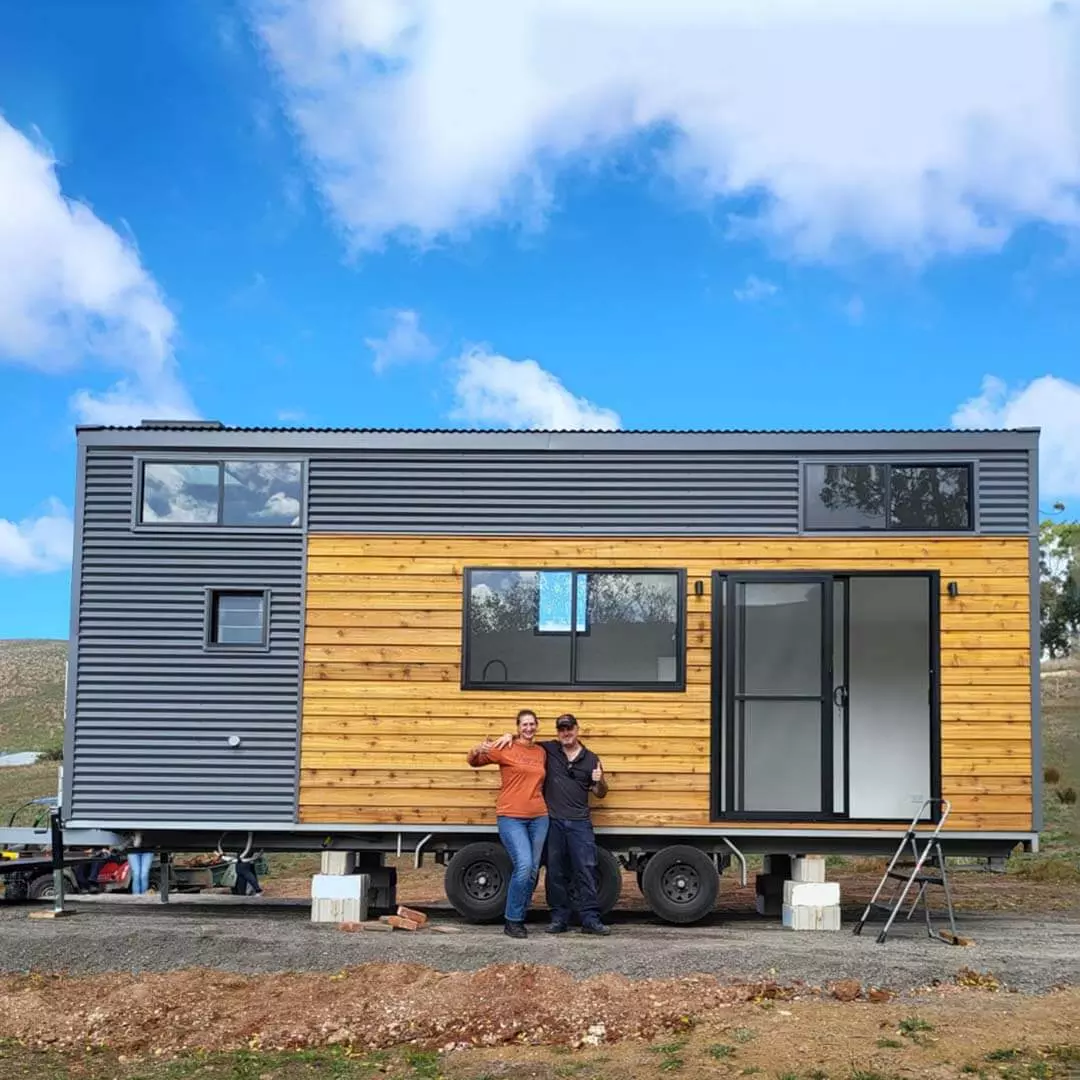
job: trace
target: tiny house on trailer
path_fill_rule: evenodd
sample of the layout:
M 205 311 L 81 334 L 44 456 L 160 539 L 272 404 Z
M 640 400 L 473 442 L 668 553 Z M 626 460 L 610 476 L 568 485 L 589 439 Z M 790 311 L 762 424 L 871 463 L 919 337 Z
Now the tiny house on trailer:
M 721 869 L 746 853 L 891 852 L 923 799 L 948 799 L 945 852 L 992 858 L 1036 844 L 1039 829 L 1037 431 L 697 432 L 528 432 L 240 429 L 209 422 L 157 422 L 134 428 L 80 428 L 64 812 L 66 829 L 108 829 L 169 851 L 221 846 L 353 851 L 387 904 L 395 882 L 387 854 L 431 855 L 447 865 L 447 895 L 468 918 L 499 915 L 508 864 L 494 834 L 495 770 L 470 770 L 464 754 L 486 734 L 506 731 L 519 707 L 535 708 L 547 737 L 559 712 L 573 711 L 607 771 L 612 791 L 595 809 L 605 908 L 618 897 L 619 865 L 636 871 L 658 915 L 681 922 L 712 908 Z

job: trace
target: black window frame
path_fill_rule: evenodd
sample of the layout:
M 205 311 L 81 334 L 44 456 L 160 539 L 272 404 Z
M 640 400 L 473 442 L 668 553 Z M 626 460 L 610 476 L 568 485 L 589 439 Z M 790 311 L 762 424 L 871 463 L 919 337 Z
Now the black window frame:
M 246 532 L 265 530 L 276 532 L 287 530 L 303 531 L 305 527 L 307 500 L 307 460 L 299 455 L 277 455 L 251 454 L 240 452 L 224 456 L 208 456 L 174 457 L 154 455 L 137 457 L 135 463 L 134 497 L 132 511 L 132 528 L 140 530 L 192 530 L 205 529 L 219 532 L 232 530 Z M 300 468 L 300 506 L 297 524 L 239 523 L 227 523 L 223 522 L 226 465 L 234 462 L 268 462 L 297 464 Z M 217 520 L 211 522 L 149 521 L 144 518 L 146 467 L 157 465 L 174 467 L 193 466 L 214 466 L 218 469 L 217 488 Z
M 880 534 L 886 533 L 942 535 L 964 535 L 977 531 L 976 483 L 977 479 L 976 463 L 970 460 L 956 461 L 931 460 L 927 461 L 867 459 L 853 459 L 803 460 L 801 464 L 800 491 L 800 523 L 802 533 L 845 535 Z M 885 524 L 881 527 L 873 525 L 822 526 L 809 524 L 811 492 L 808 473 L 811 467 L 824 468 L 879 467 L 884 470 L 884 488 L 883 495 Z M 892 524 L 892 470 L 894 469 L 950 469 L 966 471 L 968 487 L 967 510 L 967 524 L 962 527 L 937 528 L 921 525 L 913 526 Z
M 205 591 L 204 634 L 204 649 L 213 652 L 268 652 L 270 648 L 271 604 L 271 590 L 267 588 L 253 588 L 224 585 L 207 587 Z M 221 642 L 214 639 L 217 624 L 218 600 L 223 596 L 257 596 L 262 598 L 262 638 L 260 642 Z
M 685 568 L 663 567 L 558 567 L 526 565 L 514 566 L 475 565 L 463 568 L 461 672 L 461 690 L 466 691 L 556 691 L 672 693 L 686 691 L 687 579 Z M 470 679 L 469 632 L 473 573 L 537 573 L 545 571 L 571 573 L 571 627 L 569 631 L 548 631 L 545 635 L 570 637 L 570 681 L 545 683 L 499 682 L 480 682 Z M 677 599 L 675 640 L 676 656 L 676 678 L 670 682 L 621 682 L 576 680 L 576 638 L 588 636 L 589 630 L 577 632 L 577 574 L 652 574 L 675 575 L 677 583 Z

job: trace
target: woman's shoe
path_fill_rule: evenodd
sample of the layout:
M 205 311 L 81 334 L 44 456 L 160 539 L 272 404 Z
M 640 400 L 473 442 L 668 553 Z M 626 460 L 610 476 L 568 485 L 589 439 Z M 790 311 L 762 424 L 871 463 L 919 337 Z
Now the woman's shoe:
M 515 922 L 507 920 L 504 925 L 504 934 L 510 937 L 518 939 L 527 938 L 528 934 L 525 926 L 523 922 Z

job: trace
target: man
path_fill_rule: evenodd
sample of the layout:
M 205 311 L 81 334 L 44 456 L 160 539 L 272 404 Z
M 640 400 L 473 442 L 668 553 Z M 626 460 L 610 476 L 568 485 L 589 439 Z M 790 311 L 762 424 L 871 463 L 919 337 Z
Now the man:
M 576 908 L 584 934 L 607 935 L 611 930 L 600 919 L 597 895 L 597 853 L 588 800 L 590 792 L 602 799 L 607 793 L 608 787 L 599 758 L 581 742 L 578 722 L 572 714 L 566 712 L 556 720 L 557 740 L 540 741 L 547 756 L 543 794 L 548 809 L 547 864 L 548 888 L 551 905 L 551 922 L 547 932 L 556 934 L 568 931 L 572 910 Z M 571 901 L 570 888 L 572 882 L 577 895 Z M 513 737 L 505 735 L 498 743 Z

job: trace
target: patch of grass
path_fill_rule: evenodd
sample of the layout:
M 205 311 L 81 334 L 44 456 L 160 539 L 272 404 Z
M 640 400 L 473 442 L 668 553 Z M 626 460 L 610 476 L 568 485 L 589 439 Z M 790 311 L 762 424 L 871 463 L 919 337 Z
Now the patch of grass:
M 999 1048 L 986 1053 L 986 1060 L 991 1062 L 1016 1061 L 1021 1055 L 1021 1051 L 1016 1048 Z
M 433 1080 L 440 1075 L 439 1060 L 437 1053 L 427 1051 L 406 1051 L 405 1056 L 405 1063 L 411 1071 L 411 1075 L 419 1080 Z
M 748 1065 L 741 1070 L 740 1075 L 746 1076 L 758 1074 L 763 1070 L 760 1067 L 752 1065 Z
M 1046 784 L 1054 785 L 1060 782 L 1061 776 L 1060 771 L 1057 767 L 1050 766 L 1043 769 L 1043 779 Z
M 58 773 L 56 764 L 38 763 L 33 765 L 11 767 L 0 769 L 0 825 L 7 826 L 12 814 L 32 798 L 57 795 Z M 14 822 L 15 826 L 29 826 L 34 824 L 34 814 L 41 812 L 42 807 L 20 810 Z
M 849 1080 L 889 1080 L 884 1075 L 875 1071 L 855 1070 L 849 1075 Z
M 886 1049 L 902 1049 L 903 1045 L 900 1041 L 889 1038 L 879 1038 L 876 1044 L 878 1048 Z
M 681 1070 L 685 1064 L 680 1054 L 686 1044 L 685 1040 L 678 1040 L 673 1042 L 652 1046 L 648 1048 L 662 1057 L 658 1068 L 663 1072 L 671 1072 Z
M 1059 789 L 1056 793 L 1059 802 L 1066 805 L 1075 805 L 1077 801 L 1077 793 L 1074 787 L 1069 787 L 1064 789 Z
M 934 1030 L 934 1026 L 928 1022 L 917 1016 L 903 1018 L 899 1024 L 899 1030 L 901 1035 L 910 1037 L 930 1032 Z
M 744 1044 L 754 1040 L 757 1036 L 757 1032 L 753 1029 L 744 1027 L 740 1027 L 732 1030 L 730 1034 L 733 1040 L 737 1043 Z
M 726 1044 L 713 1044 L 707 1048 L 708 1054 L 716 1060 L 720 1060 L 729 1059 L 735 1056 L 737 1050 L 734 1046 Z
M 63 734 L 63 709 L 64 671 L 67 654 L 67 642 L 50 640 L 0 640 L 0 749 L 7 751 L 42 751 L 61 746 Z

